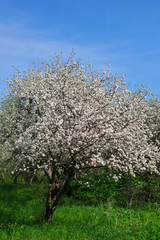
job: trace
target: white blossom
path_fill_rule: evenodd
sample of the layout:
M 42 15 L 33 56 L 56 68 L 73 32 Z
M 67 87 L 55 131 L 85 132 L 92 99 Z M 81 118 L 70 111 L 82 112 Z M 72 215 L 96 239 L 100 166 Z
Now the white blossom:
M 8 109 L 4 109 L 2 115 L 5 120 L 5 129 L 3 137 L 6 144 L 15 155 L 11 165 L 21 171 L 37 171 L 37 169 L 46 169 L 50 164 L 56 168 L 73 167 L 78 171 L 83 168 L 92 166 L 97 167 L 102 166 L 106 166 L 111 169 L 128 172 L 133 175 L 137 172 L 141 172 L 146 171 L 159 174 L 160 156 L 160 141 L 157 136 L 160 128 L 159 120 L 160 116 L 159 102 L 155 100 L 155 105 L 150 105 L 145 97 L 146 93 L 142 89 L 132 92 L 128 89 L 124 81 L 124 76 L 119 77 L 110 73 L 110 69 L 102 72 L 95 72 L 87 66 L 85 68 L 79 64 L 79 62 L 71 58 L 65 63 L 58 58 L 50 62 L 44 63 L 38 68 L 29 68 L 27 73 L 18 75 L 18 73 L 9 85 L 10 96 L 13 101 Z M 24 109 L 20 111 L 20 105 L 24 105 Z

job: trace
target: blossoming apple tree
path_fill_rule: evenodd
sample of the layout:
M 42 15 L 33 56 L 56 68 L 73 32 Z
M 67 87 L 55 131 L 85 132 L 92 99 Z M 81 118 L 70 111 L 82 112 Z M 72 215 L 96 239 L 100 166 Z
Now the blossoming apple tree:
M 127 87 L 124 81 L 124 76 L 120 76 L 111 74 L 110 70 L 100 72 L 92 70 L 90 66 L 82 66 L 79 61 L 70 56 L 67 61 L 64 61 L 58 56 L 50 61 L 43 62 L 39 67 L 29 67 L 27 71 L 22 73 L 20 72 L 14 75 L 13 79 L 9 84 L 9 90 L 12 101 L 12 113 L 4 109 L 6 121 L 6 136 L 10 133 L 10 137 L 6 138 L 6 144 L 12 153 L 10 160 L 13 172 L 35 172 L 40 170 L 44 170 L 48 179 L 49 184 L 45 216 L 46 221 L 51 221 L 53 215 L 61 198 L 74 175 L 81 172 L 87 168 L 107 167 L 111 170 L 114 169 L 120 171 L 128 172 L 133 175 L 139 172 L 147 172 L 159 174 L 160 152 L 158 144 L 151 140 L 154 134 L 149 124 L 155 116 L 151 107 L 147 104 L 145 99 L 146 93 L 142 88 L 133 93 Z

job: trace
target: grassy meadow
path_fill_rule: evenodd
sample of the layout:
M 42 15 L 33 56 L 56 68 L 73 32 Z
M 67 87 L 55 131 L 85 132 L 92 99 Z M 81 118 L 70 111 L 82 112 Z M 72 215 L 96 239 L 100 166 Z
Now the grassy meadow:
M 81 201 L 77 201 L 65 196 L 59 205 L 51 222 L 47 223 L 43 221 L 46 194 L 47 190 L 43 184 L 32 184 L 30 185 L 18 183 L 18 184 L 7 183 L 5 184 L 0 184 L 0 239 L 5 240 L 53 240 L 103 240 L 121 240 L 160 240 L 160 205 L 156 203 L 148 203 L 141 206 L 129 208 L 115 207 L 112 202 L 100 203 L 95 206 L 93 205 L 90 206 Z

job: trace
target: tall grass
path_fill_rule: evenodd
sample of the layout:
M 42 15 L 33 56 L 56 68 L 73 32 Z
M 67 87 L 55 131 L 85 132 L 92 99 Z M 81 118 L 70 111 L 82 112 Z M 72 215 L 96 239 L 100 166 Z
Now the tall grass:
M 85 203 L 75 201 L 70 198 L 65 197 L 61 202 L 54 215 L 51 223 L 43 222 L 43 217 L 45 204 L 46 190 L 43 185 L 34 184 L 30 185 L 20 184 L 0 184 L 0 239 L 5 240 L 34 240 L 48 240 L 52 239 L 59 240 L 114 240 L 118 239 L 125 240 L 160 240 L 160 206 L 157 204 L 148 204 L 144 206 L 128 209 L 115 207 L 111 202 L 104 203 L 97 206 L 85 206 Z

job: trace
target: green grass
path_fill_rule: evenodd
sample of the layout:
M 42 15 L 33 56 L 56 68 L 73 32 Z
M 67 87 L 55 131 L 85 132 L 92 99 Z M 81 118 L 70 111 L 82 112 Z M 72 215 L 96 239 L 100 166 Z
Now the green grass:
M 10 184 L 0 184 L 0 239 L 5 240 L 50 240 L 54 239 L 63 240 L 117 240 L 160 240 L 160 206 L 157 204 L 147 204 L 147 205 L 130 209 L 120 208 L 113 207 L 113 204 L 104 203 L 97 206 L 85 206 L 85 204 L 81 202 L 76 202 L 69 198 L 65 198 L 61 203 L 57 209 L 51 223 L 47 223 L 43 222 L 43 218 L 45 202 L 46 190 L 44 186 L 35 184 L 31 185 L 17 184 L 18 185 Z

